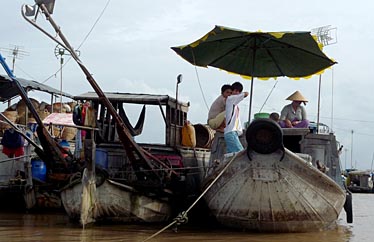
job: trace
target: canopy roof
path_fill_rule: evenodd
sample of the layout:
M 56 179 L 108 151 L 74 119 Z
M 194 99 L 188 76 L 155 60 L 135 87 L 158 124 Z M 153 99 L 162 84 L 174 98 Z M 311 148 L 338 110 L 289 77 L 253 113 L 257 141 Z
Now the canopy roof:
M 11 79 L 9 77 L 2 75 L 0 75 L 0 101 L 4 102 L 15 97 L 19 95 L 18 89 Z M 17 79 L 22 87 L 27 91 L 32 90 L 36 90 L 52 94 L 53 95 L 60 95 L 60 90 L 58 90 L 47 85 L 40 83 L 36 81 L 23 79 L 24 78 L 17 78 Z M 66 97 L 72 98 L 73 96 L 67 93 L 63 92 L 62 91 L 62 95 Z
M 176 103 L 176 99 L 171 97 L 167 95 L 149 94 L 124 93 L 112 92 L 105 92 L 106 97 L 110 100 L 112 101 L 116 101 L 126 103 L 142 104 L 155 105 L 169 105 L 172 103 Z M 88 92 L 80 95 L 76 96 L 73 97 L 74 100 L 99 100 L 98 95 L 94 92 Z M 189 103 L 185 103 L 181 102 L 178 100 L 179 105 L 181 105 L 187 107 L 189 106 Z

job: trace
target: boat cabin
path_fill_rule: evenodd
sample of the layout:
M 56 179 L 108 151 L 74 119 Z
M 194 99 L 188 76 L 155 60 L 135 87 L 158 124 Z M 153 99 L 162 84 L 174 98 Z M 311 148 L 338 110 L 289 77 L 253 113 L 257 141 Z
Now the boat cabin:
M 341 148 L 335 138 L 335 135 L 332 133 L 316 133 L 315 129 L 293 128 L 282 128 L 283 134 L 283 141 L 284 147 L 295 153 L 304 154 L 310 155 L 312 165 L 316 167 L 325 173 L 339 184 L 343 186 L 341 176 L 341 172 L 339 156 L 339 152 Z
M 189 103 L 178 102 L 173 98 L 167 95 L 146 94 L 120 93 L 109 92 L 105 94 L 119 114 L 130 131 L 133 137 L 141 134 L 144 122 L 146 109 L 147 106 L 158 106 L 164 121 L 165 127 L 165 146 L 175 146 L 180 145 L 181 139 L 181 130 L 184 123 L 187 119 L 187 114 L 189 107 Z M 74 97 L 75 100 L 81 102 L 90 101 L 97 112 L 97 126 L 100 130 L 100 134 L 101 142 L 106 143 L 114 143 L 119 142 L 118 136 L 116 130 L 115 121 L 106 108 L 100 101 L 97 94 L 94 92 L 88 92 Z M 124 104 L 133 104 L 144 105 L 136 125 L 134 126 L 131 124 L 125 110 Z M 153 127 L 156 129 L 159 127 Z

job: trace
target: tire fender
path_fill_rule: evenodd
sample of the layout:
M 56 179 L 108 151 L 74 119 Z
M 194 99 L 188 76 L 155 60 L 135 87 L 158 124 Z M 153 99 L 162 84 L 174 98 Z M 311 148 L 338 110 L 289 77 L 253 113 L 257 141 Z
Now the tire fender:
M 258 153 L 263 154 L 269 154 L 274 152 L 280 149 L 284 150 L 283 143 L 283 133 L 281 127 L 277 123 L 270 119 L 258 119 L 251 122 L 246 132 L 246 140 L 248 145 L 247 149 L 252 150 Z

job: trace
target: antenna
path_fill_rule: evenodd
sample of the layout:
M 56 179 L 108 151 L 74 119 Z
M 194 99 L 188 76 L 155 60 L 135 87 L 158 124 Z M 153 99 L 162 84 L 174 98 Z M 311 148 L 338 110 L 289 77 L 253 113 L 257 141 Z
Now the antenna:
M 8 54 L 8 57 L 12 58 L 12 69 L 13 75 L 15 70 L 15 65 L 16 59 L 20 59 L 19 60 L 23 59 L 24 56 L 29 56 L 29 52 L 25 51 L 22 46 L 14 45 L 10 45 L 10 47 L 8 48 L 1 48 L 0 46 L 0 50 L 3 51 Z
M 317 41 L 323 45 L 324 46 L 335 44 L 337 43 L 337 27 L 331 27 L 331 25 L 328 25 L 316 28 L 315 28 L 311 30 L 311 34 L 316 36 L 317 37 Z M 333 66 L 332 69 L 332 95 L 331 116 L 331 132 L 333 132 L 333 102 L 334 92 L 333 94 L 334 87 L 334 83 Z M 320 98 L 321 80 L 321 76 L 320 74 L 319 83 L 318 103 L 317 120 L 317 133 L 319 129 L 320 104 Z
M 63 80 L 62 74 L 62 70 L 64 62 L 64 60 L 63 56 L 66 55 L 71 55 L 65 48 L 59 45 L 57 45 L 54 50 L 54 53 L 56 57 L 60 59 L 60 106 L 60 112 L 62 112 L 62 94 L 63 90 L 62 86 Z M 75 51 L 79 57 L 80 53 L 80 52 L 76 50 Z
M 324 46 L 325 46 L 338 43 L 337 42 L 337 27 L 331 27 L 331 25 L 326 25 L 328 26 L 324 26 L 312 29 L 311 31 L 312 35 L 316 35 L 318 39 L 318 43 L 319 42 Z

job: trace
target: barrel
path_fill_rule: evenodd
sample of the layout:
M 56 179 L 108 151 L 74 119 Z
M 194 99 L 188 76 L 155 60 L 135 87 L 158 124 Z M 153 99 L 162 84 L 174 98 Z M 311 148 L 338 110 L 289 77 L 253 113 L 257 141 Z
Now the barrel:
M 38 179 L 42 181 L 46 181 L 46 177 L 47 171 L 45 163 L 41 160 L 33 160 L 32 159 L 31 164 L 32 177 Z
M 200 124 L 196 124 L 194 125 L 195 131 L 196 143 L 196 147 L 203 148 L 210 148 L 212 140 L 213 140 L 215 131 L 208 126 L 209 125 Z
M 102 148 L 96 148 L 95 157 L 95 164 L 102 168 L 108 169 L 108 154 L 107 150 L 106 150 Z

